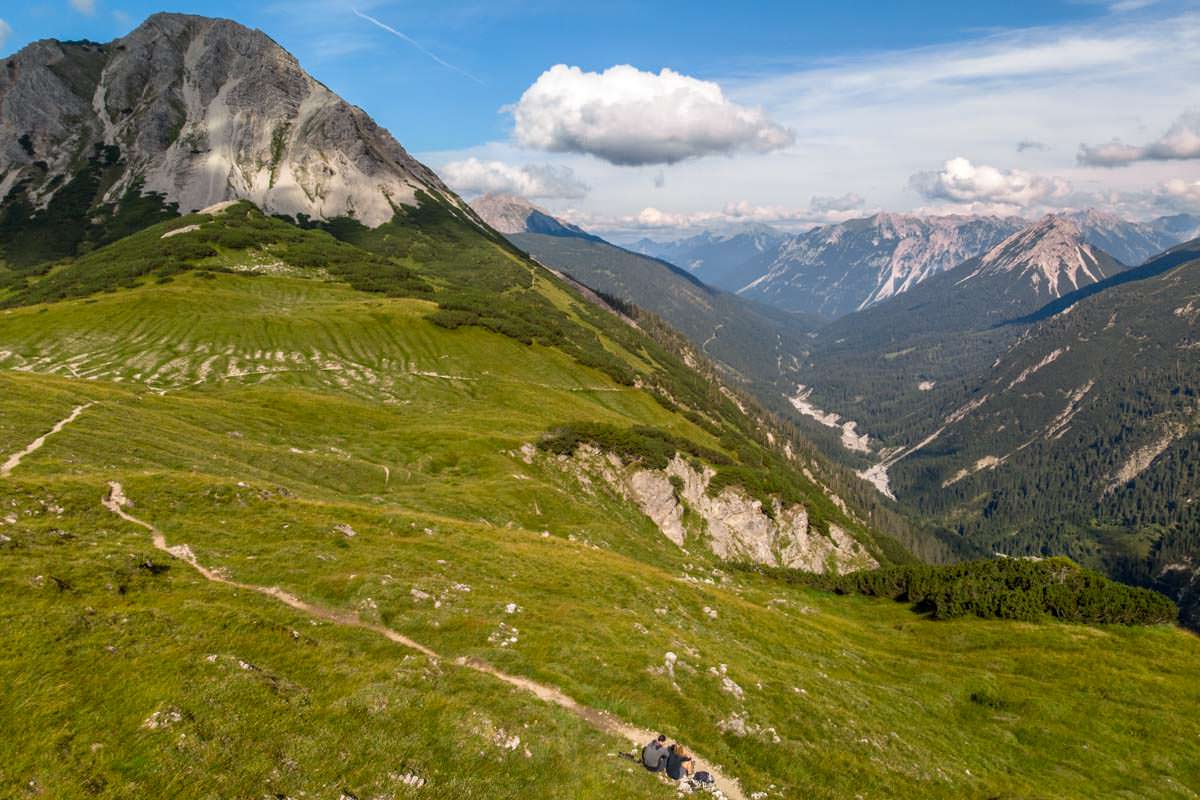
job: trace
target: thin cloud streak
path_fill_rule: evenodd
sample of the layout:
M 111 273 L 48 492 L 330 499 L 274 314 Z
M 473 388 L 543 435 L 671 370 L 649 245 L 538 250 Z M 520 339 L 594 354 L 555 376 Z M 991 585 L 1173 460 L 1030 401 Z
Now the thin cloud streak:
M 444 60 L 421 45 L 416 41 L 402 32 L 373 17 L 362 12 L 355 8 L 351 8 L 352 12 L 357 16 L 394 35 L 410 45 L 443 67 L 458 73 L 481 85 L 486 85 L 482 80 L 467 71 Z

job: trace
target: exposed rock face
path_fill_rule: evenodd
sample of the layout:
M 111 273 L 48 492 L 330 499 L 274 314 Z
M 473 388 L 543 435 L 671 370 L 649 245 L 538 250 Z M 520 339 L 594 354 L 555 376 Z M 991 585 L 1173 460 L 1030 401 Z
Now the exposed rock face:
M 759 502 L 735 487 L 726 487 L 713 496 L 707 489 L 715 473 L 706 467 L 699 471 L 677 455 L 663 471 L 624 466 L 614 455 L 601 456 L 594 448 L 584 447 L 577 452 L 576 459 L 584 473 L 599 477 L 616 491 L 634 501 L 668 539 L 682 547 L 688 540 L 705 541 L 714 554 L 723 559 L 743 559 L 762 564 L 784 566 L 814 572 L 846 572 L 877 567 L 878 563 L 863 546 L 844 530 L 831 523 L 828 535 L 812 528 L 806 508 L 801 505 L 783 506 L 776 502 L 768 515 Z M 689 530 L 684 515 L 690 509 L 702 522 L 703 530 Z
M 140 181 L 144 192 L 159 192 L 186 212 L 231 199 L 249 199 L 268 212 L 324 218 L 350 215 L 371 227 L 392 219 L 396 204 L 415 204 L 418 190 L 460 203 L 433 172 L 409 156 L 389 133 L 307 74 L 292 56 L 263 33 L 230 21 L 175 14 L 155 14 L 127 36 L 108 44 L 39 41 L 21 50 L 0 69 L 0 199 L 21 180 L 34 203 L 42 205 L 99 145 L 119 147 L 123 167 L 104 197 L 110 203 Z
M 1101 280 L 1122 270 L 1122 266 L 1106 254 L 1084 242 L 1080 226 L 1064 217 L 1049 215 L 1038 222 L 1011 235 L 986 253 L 978 261 L 978 267 L 957 284 L 964 285 L 980 277 L 996 276 L 1008 273 L 1019 277 L 1019 285 L 1026 291 L 1032 291 L 1039 299 L 1048 300 Z
M 837 317 L 873 306 L 908 291 L 924 281 L 979 256 L 1030 223 L 1019 217 L 949 215 L 941 216 L 881 213 L 786 236 L 780 232 L 720 237 L 708 232 L 674 242 L 659 243 L 644 238 L 631 248 L 688 268 L 708 284 L 792 311 Z M 1061 216 L 1077 224 L 1082 241 L 1128 265 L 1136 265 L 1166 249 L 1200 235 L 1200 218 L 1186 214 L 1139 223 L 1093 209 Z

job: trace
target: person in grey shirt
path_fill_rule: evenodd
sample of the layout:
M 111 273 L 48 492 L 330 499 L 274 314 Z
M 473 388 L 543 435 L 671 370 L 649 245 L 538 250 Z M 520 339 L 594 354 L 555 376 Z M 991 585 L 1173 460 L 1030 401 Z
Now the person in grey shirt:
M 643 748 L 642 755 L 642 762 L 646 769 L 652 772 L 659 772 L 665 767 L 668 757 L 668 751 L 666 745 L 667 737 L 661 734 L 658 738 L 652 741 Z

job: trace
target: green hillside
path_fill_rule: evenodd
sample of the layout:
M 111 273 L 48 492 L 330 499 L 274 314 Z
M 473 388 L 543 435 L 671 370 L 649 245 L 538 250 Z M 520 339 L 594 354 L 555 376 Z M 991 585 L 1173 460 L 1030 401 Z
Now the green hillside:
M 530 233 L 509 235 L 509 239 L 544 263 L 561 270 L 594 289 L 654 311 L 693 343 L 695 348 L 724 368 L 731 379 L 754 388 L 759 395 L 778 394 L 779 386 L 789 383 L 796 368 L 792 357 L 807 343 L 808 334 L 820 326 L 818 321 L 757 304 L 705 285 L 684 271 L 665 262 L 619 248 L 601 240 Z
M 681 442 L 725 484 L 802 499 L 819 536 L 837 524 L 883 564 L 904 559 L 903 549 L 844 510 L 778 448 L 782 429 L 748 405 L 749 416 L 660 343 L 596 306 L 449 210 L 435 206 L 370 232 L 348 221 L 305 230 L 238 204 L 215 217 L 192 216 L 163 223 L 74 260 L 22 270 L 0 309 L 0 637 L 0 794 L 57 797 L 673 797 L 676 791 L 614 754 L 631 746 L 623 731 L 665 730 L 738 785 L 728 797 L 917 798 L 1068 796 L 1188 797 L 1200 780 L 1198 640 L 1173 626 L 1128 627 L 930 619 L 890 600 L 837 596 L 719 562 L 692 518 L 680 549 L 595 467 L 535 445 L 564 428 L 654 432 L 655 441 Z

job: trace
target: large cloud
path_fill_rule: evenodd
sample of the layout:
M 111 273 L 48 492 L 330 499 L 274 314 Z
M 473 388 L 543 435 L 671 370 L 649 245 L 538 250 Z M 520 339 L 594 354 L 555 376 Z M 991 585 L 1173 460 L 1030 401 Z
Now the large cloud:
M 1191 111 L 1181 116 L 1164 135 L 1145 145 L 1129 145 L 1115 139 L 1110 142 L 1093 146 L 1081 145 L 1077 160 L 1083 165 L 1111 167 L 1122 166 L 1141 161 L 1159 161 L 1200 159 L 1200 111 Z
M 951 201 L 957 203 L 985 203 L 1025 207 L 1065 197 L 1070 191 L 1069 183 L 1059 178 L 1038 176 L 1021 170 L 1002 170 L 988 165 L 974 165 L 967 158 L 958 157 L 945 162 L 941 170 L 918 173 L 910 177 L 909 185 L 928 199 Z
M 445 181 L 459 192 L 466 194 L 504 193 L 517 195 L 528 198 L 580 198 L 586 196 L 589 187 L 578 179 L 569 167 L 557 167 L 549 165 L 530 165 L 518 167 L 499 161 L 482 161 L 474 157 L 446 164 L 438 171 Z
M 720 86 L 666 69 L 656 74 L 620 64 L 599 73 L 559 64 L 546 71 L 526 90 L 513 110 L 516 139 L 523 145 L 548 151 L 590 154 L 617 165 L 670 164 L 707 155 L 749 151 L 763 153 L 786 147 L 794 141 L 794 133 L 769 119 L 761 109 L 743 106 L 726 99 Z
M 0 18 L 0 50 L 2 50 L 13 31 L 10 25 L 4 20 Z

